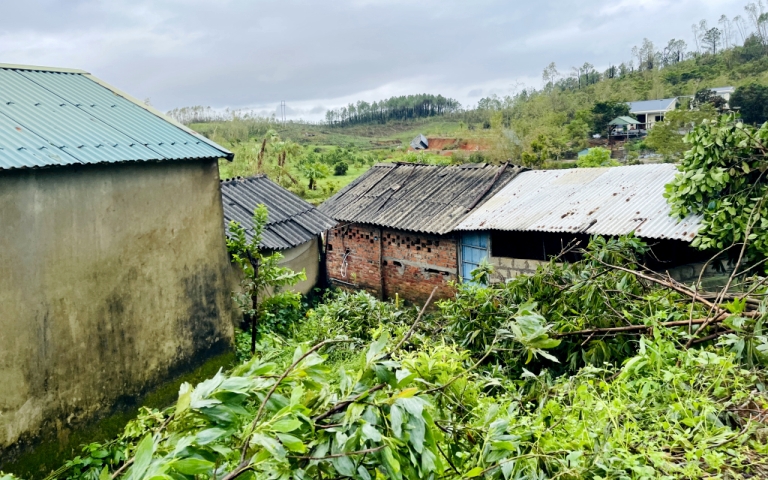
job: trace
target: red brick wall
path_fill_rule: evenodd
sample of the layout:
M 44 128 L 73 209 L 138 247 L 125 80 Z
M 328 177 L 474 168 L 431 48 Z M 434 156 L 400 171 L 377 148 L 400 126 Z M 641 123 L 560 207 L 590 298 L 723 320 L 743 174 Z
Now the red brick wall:
M 331 282 L 336 285 L 347 288 L 357 288 L 366 290 L 381 297 L 380 253 L 379 228 L 355 224 L 335 228 L 328 233 L 326 252 L 326 265 Z M 343 271 L 343 263 L 345 252 L 349 252 L 346 258 L 346 267 Z
M 384 278 L 383 285 L 385 296 L 392 299 L 397 292 L 400 298 L 416 303 L 423 303 L 437 285 L 436 297 L 443 298 L 453 295 L 453 290 L 447 282 L 457 279 L 457 244 L 452 236 L 439 236 L 419 234 L 362 225 L 354 224 L 330 232 L 328 239 L 327 264 L 331 281 L 337 280 L 336 285 L 348 288 L 356 288 L 351 285 L 341 284 L 338 280 L 351 284 L 381 296 L 382 281 L 379 263 L 381 259 Z M 346 277 L 342 277 L 341 270 L 344 253 L 348 251 Z M 380 252 L 379 234 L 383 235 L 383 252 Z
M 383 248 L 384 258 L 385 292 L 390 299 L 397 293 L 400 297 L 416 303 L 424 303 L 436 285 L 437 287 L 436 298 L 443 298 L 453 295 L 454 291 L 448 284 L 449 280 L 457 280 L 457 245 L 452 236 L 438 236 L 412 233 L 385 229 L 383 233 L 384 243 Z

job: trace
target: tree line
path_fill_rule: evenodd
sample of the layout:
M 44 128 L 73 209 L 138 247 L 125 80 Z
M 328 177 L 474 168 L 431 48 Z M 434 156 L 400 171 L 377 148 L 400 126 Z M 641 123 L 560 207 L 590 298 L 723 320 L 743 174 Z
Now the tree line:
M 359 100 L 356 104 L 351 103 L 344 107 L 328 110 L 325 116 L 326 123 L 330 126 L 346 126 L 373 123 L 385 123 L 393 120 L 400 121 L 431 117 L 456 112 L 461 108 L 461 104 L 456 100 L 439 95 L 425 94 L 398 96 L 371 103 Z
M 631 58 L 617 65 L 611 64 L 605 71 L 599 72 L 593 64 L 586 62 L 580 66 L 573 66 L 567 71 L 561 71 L 553 61 L 542 71 L 543 90 L 578 90 L 608 79 L 622 78 L 641 72 L 652 72 L 676 65 L 687 60 L 695 60 L 731 51 L 736 54 L 732 61 L 743 62 L 759 59 L 768 54 L 768 2 L 759 0 L 748 4 L 744 8 L 745 14 L 732 17 L 722 14 L 714 26 L 703 19 L 692 25 L 693 45 L 689 45 L 685 40 L 677 38 L 670 39 L 665 45 L 659 46 L 646 37 L 641 44 L 632 48 Z M 513 101 L 491 97 L 480 99 L 477 106 L 478 110 L 496 110 L 507 108 Z M 527 89 L 521 92 L 523 101 L 535 89 Z

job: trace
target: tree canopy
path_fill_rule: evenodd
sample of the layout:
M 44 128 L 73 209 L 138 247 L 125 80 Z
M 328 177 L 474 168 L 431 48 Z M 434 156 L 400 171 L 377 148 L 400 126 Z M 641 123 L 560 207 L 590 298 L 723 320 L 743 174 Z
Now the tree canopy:
M 346 126 L 350 125 L 372 123 L 385 123 L 392 120 L 402 121 L 436 116 L 457 111 L 462 107 L 458 101 L 438 95 L 420 94 L 394 97 L 371 103 L 359 101 L 355 104 L 351 103 L 345 107 L 326 111 L 325 121 L 329 125 Z

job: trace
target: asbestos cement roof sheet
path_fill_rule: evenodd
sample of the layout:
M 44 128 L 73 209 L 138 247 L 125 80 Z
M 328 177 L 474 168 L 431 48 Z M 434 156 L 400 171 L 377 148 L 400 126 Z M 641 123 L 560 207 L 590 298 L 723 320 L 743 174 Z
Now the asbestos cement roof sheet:
M 471 209 L 496 193 L 524 168 L 515 166 L 494 166 L 483 164 L 470 164 L 458 166 L 442 166 L 406 163 L 379 163 L 321 205 L 319 209 L 339 222 L 353 222 L 422 233 L 441 234 L 450 232 L 469 214 Z
M 278 250 L 289 249 L 311 240 L 321 233 L 335 226 L 336 221 L 319 211 L 315 206 L 276 184 L 263 175 L 253 177 L 232 179 L 221 182 L 221 191 L 225 222 L 228 226 L 230 221 L 236 221 L 245 227 L 248 240 L 253 239 L 253 213 L 258 204 L 264 204 L 268 210 L 268 221 L 262 236 L 261 247 Z
M 564 232 L 616 236 L 634 232 L 638 237 L 692 241 L 700 225 L 700 216 L 689 216 L 681 221 L 670 216 L 670 208 L 663 196 L 665 185 L 673 180 L 678 170 L 671 163 L 603 168 L 584 168 L 557 170 L 538 170 L 523 172 L 459 225 L 456 230 L 471 231 L 523 231 Z
M 74 165 L 136 161 L 156 161 L 213 158 L 233 158 L 232 153 L 150 107 L 83 71 L 52 68 L 0 64 L 0 170 L 43 167 L 57 165 Z

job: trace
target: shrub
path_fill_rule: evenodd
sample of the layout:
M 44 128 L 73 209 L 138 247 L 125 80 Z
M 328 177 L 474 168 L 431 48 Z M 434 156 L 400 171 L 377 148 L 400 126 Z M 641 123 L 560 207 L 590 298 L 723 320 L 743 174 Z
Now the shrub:
M 349 166 L 346 162 L 342 161 L 337 163 L 333 165 L 334 171 L 334 175 L 337 176 L 341 176 L 346 175 L 346 174 L 348 170 Z
M 597 147 L 589 150 L 589 152 L 578 159 L 577 162 L 578 167 L 584 168 L 606 167 L 617 166 L 620 164 L 611 158 L 611 151 L 601 147 Z

